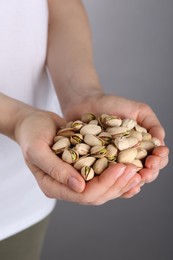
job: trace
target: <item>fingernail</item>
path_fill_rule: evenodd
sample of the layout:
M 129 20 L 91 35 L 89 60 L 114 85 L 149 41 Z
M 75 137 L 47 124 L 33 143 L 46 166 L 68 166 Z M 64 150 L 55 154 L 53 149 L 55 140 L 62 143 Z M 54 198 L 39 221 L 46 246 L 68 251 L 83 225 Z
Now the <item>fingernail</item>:
M 81 192 L 81 182 L 79 181 L 75 178 L 71 176 L 70 178 L 69 176 L 68 183 L 69 188 L 76 192 Z
M 126 174 L 125 178 L 126 180 L 130 180 L 137 172 L 137 168 L 133 168 L 133 170 L 132 168 L 130 172 Z

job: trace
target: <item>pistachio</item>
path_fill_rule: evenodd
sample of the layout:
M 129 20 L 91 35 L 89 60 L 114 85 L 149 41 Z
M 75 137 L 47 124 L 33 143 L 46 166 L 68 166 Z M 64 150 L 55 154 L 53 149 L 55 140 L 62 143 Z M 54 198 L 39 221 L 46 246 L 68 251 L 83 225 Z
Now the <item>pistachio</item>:
M 89 180 L 93 179 L 94 175 L 94 170 L 89 166 L 84 166 L 83 168 L 82 166 L 81 173 L 81 174 L 85 181 L 89 181 Z
M 65 148 L 70 147 L 71 144 L 68 138 L 64 137 L 62 137 L 62 138 L 55 142 L 53 146 L 52 145 L 52 150 L 57 154 L 59 154 L 63 152 Z
M 80 169 L 84 166 L 92 166 L 92 165 L 95 161 L 97 159 L 91 156 L 86 157 L 88 156 L 83 156 L 79 158 L 78 161 L 76 161 L 74 165 L 73 165 L 75 169 L 80 170 L 82 170 Z
M 132 137 L 136 138 L 140 141 L 142 141 L 142 133 L 139 132 L 135 130 L 131 130 L 130 133 L 130 137 Z
M 93 146 L 99 145 L 103 145 L 103 140 L 97 136 L 96 136 L 92 134 L 86 134 L 84 137 L 84 142 L 92 147 Z
M 97 145 L 98 146 L 93 146 L 90 151 L 90 154 L 97 158 L 100 158 L 105 156 L 107 152 L 107 150 L 105 146 Z
M 84 126 L 80 129 L 80 134 L 85 135 L 85 134 L 89 134 L 98 135 L 102 130 L 100 126 L 98 125 L 93 125 L 89 124 Z
M 111 116 L 107 115 L 106 117 L 106 114 L 102 120 L 102 124 L 107 128 L 108 127 L 113 127 L 120 126 L 122 122 L 122 119 L 118 118 L 120 117 L 115 116 Z
M 144 149 L 140 147 L 139 148 L 138 146 L 137 151 L 136 159 L 142 160 L 143 159 L 147 156 L 147 151 Z
M 89 121 L 89 124 L 96 125 L 98 125 L 98 120 L 94 119 L 96 120 L 93 120 Z
M 86 124 L 80 120 L 75 120 L 77 121 L 72 122 L 71 127 L 76 131 L 78 131 Z
M 62 156 L 62 160 L 70 164 L 71 164 L 77 161 L 79 157 L 78 152 L 73 149 L 67 148 L 63 151 Z
M 111 143 L 112 139 L 112 137 L 110 133 L 106 132 L 101 132 L 98 136 L 103 142 L 104 145 L 107 145 Z
M 124 150 L 119 153 L 118 155 L 117 162 L 122 163 L 132 163 L 136 157 L 137 153 L 137 149 L 135 148 L 130 148 L 125 150 Z
M 152 137 L 150 133 L 146 132 L 148 133 L 144 133 L 143 131 L 142 136 L 142 140 L 145 141 L 151 140 Z
M 82 142 L 83 140 L 83 136 L 81 134 L 77 133 L 76 133 L 70 137 L 70 142 L 74 145 L 75 145 Z
M 138 124 L 135 125 L 135 130 L 138 132 L 143 133 L 147 133 L 147 130 L 143 127 Z
M 57 135 L 54 137 L 54 143 L 55 143 L 61 139 L 65 137 Z
M 118 149 L 112 144 L 110 144 L 106 147 L 107 151 L 106 157 L 110 163 L 110 161 L 115 161 L 118 153 Z
M 75 133 L 73 128 L 62 128 L 64 129 L 60 129 L 57 133 L 57 135 L 64 136 L 65 137 L 69 137 L 73 135 Z
M 132 130 L 137 124 L 137 122 L 135 120 L 126 118 L 127 119 L 123 119 L 122 124 L 123 127 L 127 127 L 129 129 L 127 130 Z
M 78 152 L 79 155 L 85 155 L 89 154 L 90 148 L 92 148 L 88 145 L 84 143 L 78 143 L 80 144 L 75 144 L 77 145 L 73 148 Z
M 104 157 L 97 159 L 93 166 L 93 168 L 94 172 L 98 175 L 102 173 L 108 166 L 108 160 Z
M 89 123 L 90 121 L 95 119 L 97 117 L 92 113 L 87 113 L 83 115 L 82 114 L 81 121 L 85 123 Z
M 115 146 L 121 151 L 126 149 L 129 148 L 129 143 L 127 138 L 122 136 L 123 137 L 116 137 L 114 141 Z
M 106 129 L 108 133 L 110 133 L 114 139 L 116 136 L 124 136 L 129 135 L 130 132 L 129 131 L 127 128 L 128 127 L 118 126 L 120 127 L 116 126 L 118 127 L 111 127 Z
M 137 159 L 135 159 L 132 161 L 132 165 L 133 164 L 137 167 L 137 171 L 141 170 L 143 168 L 143 164 L 142 164 L 141 160 Z

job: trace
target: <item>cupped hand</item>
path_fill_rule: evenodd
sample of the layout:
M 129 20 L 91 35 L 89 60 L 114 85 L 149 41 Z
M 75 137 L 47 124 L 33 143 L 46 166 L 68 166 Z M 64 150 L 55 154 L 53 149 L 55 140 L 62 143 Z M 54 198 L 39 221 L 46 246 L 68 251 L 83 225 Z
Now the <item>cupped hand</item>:
M 134 101 L 120 97 L 110 95 L 106 95 L 101 93 L 92 97 L 92 93 L 89 94 L 91 95 L 80 103 L 70 105 L 70 110 L 67 106 L 64 111 L 65 119 L 70 120 L 80 119 L 81 115 L 87 112 L 92 112 L 98 115 L 102 113 L 106 113 L 119 116 L 123 118 L 132 118 L 136 120 L 139 124 L 147 129 L 151 135 L 158 138 L 161 142 L 161 146 L 155 148 L 150 156 L 148 156 L 145 162 L 145 167 L 138 172 L 141 177 L 141 182 L 136 186 L 123 194 L 122 197 L 127 198 L 132 197 L 140 188 L 144 183 L 148 183 L 154 181 L 158 177 L 159 171 L 167 165 L 168 161 L 168 154 L 169 152 L 168 147 L 165 146 L 164 141 L 165 133 L 163 128 L 159 120 L 151 108 L 146 104 L 139 102 Z

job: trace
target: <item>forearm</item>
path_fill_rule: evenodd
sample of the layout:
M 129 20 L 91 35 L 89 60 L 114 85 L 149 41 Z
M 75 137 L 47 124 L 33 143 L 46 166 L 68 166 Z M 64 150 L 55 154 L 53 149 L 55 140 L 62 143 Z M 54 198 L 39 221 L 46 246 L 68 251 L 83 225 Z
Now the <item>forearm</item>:
M 80 0 L 75 0 L 65 1 L 63 0 L 49 0 L 49 26 L 48 43 L 47 64 L 56 90 L 61 104 L 62 110 L 68 104 L 80 102 L 92 93 L 92 95 L 97 94 L 100 90 L 100 85 L 93 61 L 91 34 L 87 16 Z

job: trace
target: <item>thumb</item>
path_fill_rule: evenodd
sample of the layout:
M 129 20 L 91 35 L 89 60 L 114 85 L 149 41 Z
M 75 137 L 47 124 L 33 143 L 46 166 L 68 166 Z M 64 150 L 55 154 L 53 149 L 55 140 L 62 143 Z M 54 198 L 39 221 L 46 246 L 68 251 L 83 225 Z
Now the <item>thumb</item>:
M 34 165 L 50 176 L 59 183 L 64 185 L 68 187 L 72 190 L 79 193 L 83 191 L 85 187 L 85 182 L 81 175 L 70 165 L 68 163 L 64 162 L 57 156 L 53 153 L 49 146 L 45 145 L 43 145 L 40 150 L 36 149 L 34 151 L 28 152 L 27 158 L 27 162 L 28 166 L 32 164 L 33 165 Z M 33 172 L 30 166 L 31 171 Z

